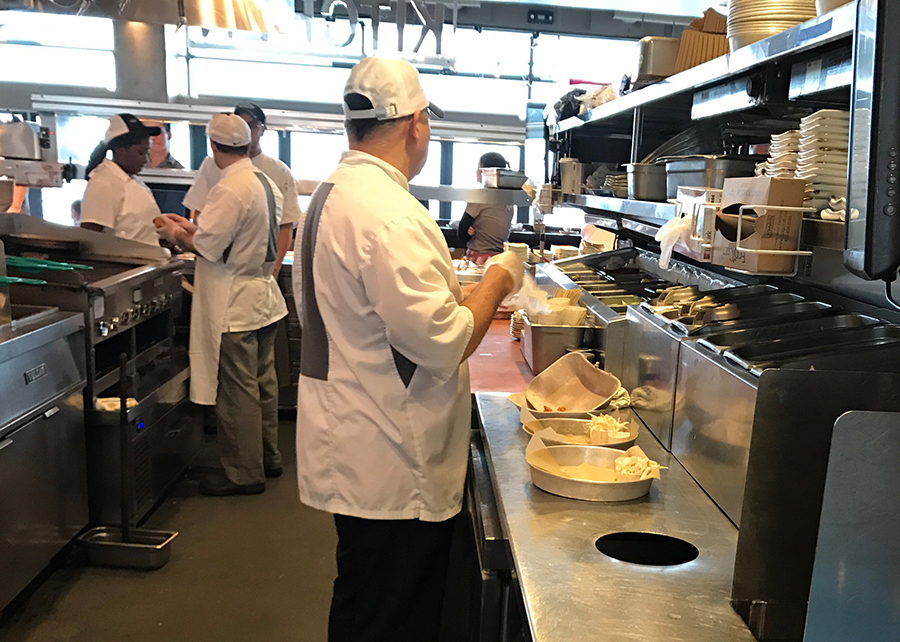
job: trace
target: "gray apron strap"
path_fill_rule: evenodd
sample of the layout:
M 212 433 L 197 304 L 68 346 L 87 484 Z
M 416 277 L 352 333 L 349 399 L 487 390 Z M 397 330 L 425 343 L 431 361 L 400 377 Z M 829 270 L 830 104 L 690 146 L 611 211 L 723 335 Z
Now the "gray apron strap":
M 320 312 L 316 296 L 313 266 L 318 227 L 325 202 L 334 184 L 321 182 L 313 194 L 306 214 L 301 246 L 300 262 L 302 271 L 301 280 L 302 287 L 301 352 L 300 375 L 327 382 L 329 369 L 329 351 L 327 333 Z
M 266 262 L 273 262 L 277 260 L 277 241 L 278 233 L 277 208 L 274 193 L 270 183 L 262 172 L 254 172 L 264 188 L 266 195 L 269 217 L 269 232 L 266 258 Z

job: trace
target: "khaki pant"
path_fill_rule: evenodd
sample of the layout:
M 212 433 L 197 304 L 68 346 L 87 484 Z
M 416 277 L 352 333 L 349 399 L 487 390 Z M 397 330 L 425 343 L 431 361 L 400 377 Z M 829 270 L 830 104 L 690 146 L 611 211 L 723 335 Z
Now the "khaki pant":
M 273 324 L 254 331 L 223 333 L 221 341 L 216 411 L 221 462 L 227 477 L 233 483 L 242 485 L 265 482 L 264 467 L 281 466 L 281 456 L 278 447 L 278 385 L 275 368 L 274 347 L 277 324 Z

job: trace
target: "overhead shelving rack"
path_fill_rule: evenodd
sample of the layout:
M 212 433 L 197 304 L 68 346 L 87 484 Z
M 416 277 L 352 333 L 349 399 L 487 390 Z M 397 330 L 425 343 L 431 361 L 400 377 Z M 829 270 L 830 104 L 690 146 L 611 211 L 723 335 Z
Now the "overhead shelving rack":
M 586 162 L 637 162 L 662 143 L 687 128 L 716 118 L 749 125 L 759 141 L 761 131 L 775 133 L 789 129 L 804 115 L 821 108 L 849 108 L 852 79 L 852 46 L 856 20 L 855 2 L 776 35 L 633 92 L 583 114 L 560 121 L 553 129 L 558 146 L 558 157 L 573 157 Z M 649 234 L 676 214 L 674 204 L 654 203 L 586 195 L 566 196 L 566 205 L 582 208 L 588 222 Z M 813 219 L 804 220 L 803 243 L 836 250 L 843 249 L 843 223 Z

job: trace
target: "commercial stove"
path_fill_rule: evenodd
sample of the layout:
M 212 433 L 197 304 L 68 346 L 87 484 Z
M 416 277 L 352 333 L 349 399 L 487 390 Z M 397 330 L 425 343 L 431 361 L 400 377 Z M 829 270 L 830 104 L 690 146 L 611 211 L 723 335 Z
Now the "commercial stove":
M 166 250 L 90 231 L 54 225 L 29 217 L 11 216 L 0 222 L 0 238 L 4 239 L 12 254 L 64 262 L 88 269 L 9 271 L 14 275 L 40 278 L 48 282 L 41 286 L 12 286 L 16 300 L 30 305 L 49 305 L 81 314 L 85 329 L 86 385 L 83 398 L 86 434 L 91 523 L 110 525 L 120 522 L 121 502 L 120 481 L 119 412 L 99 410 L 97 400 L 120 397 L 120 357 L 125 354 L 128 396 L 136 403 L 126 412 L 135 473 L 132 492 L 135 522 L 141 522 L 187 468 L 202 443 L 201 422 L 198 410 L 189 400 L 189 366 L 186 346 L 175 344 L 174 322 L 181 309 L 181 262 L 170 259 Z

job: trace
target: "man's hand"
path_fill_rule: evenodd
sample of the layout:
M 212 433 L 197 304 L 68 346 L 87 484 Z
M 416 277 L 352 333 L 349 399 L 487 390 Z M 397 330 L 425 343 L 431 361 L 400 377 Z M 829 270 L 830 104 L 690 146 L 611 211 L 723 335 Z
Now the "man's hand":
M 161 237 L 188 249 L 193 251 L 192 238 L 198 227 L 183 217 L 173 214 L 164 214 L 155 218 L 153 222 L 157 228 L 157 232 Z
M 491 257 L 485 264 L 485 276 L 489 272 L 492 267 L 503 268 L 512 278 L 512 288 L 507 295 L 516 293 L 521 289 L 524 277 L 524 263 L 514 252 L 507 251 Z

